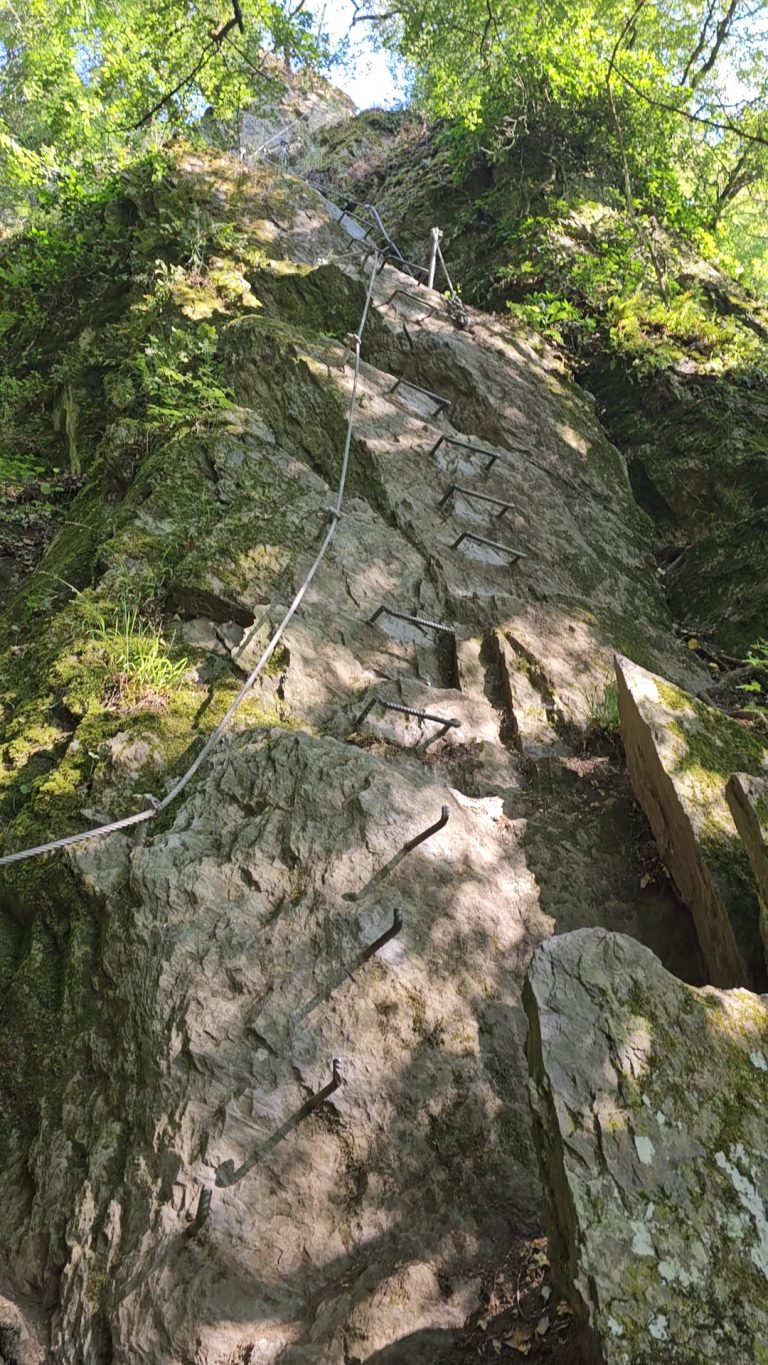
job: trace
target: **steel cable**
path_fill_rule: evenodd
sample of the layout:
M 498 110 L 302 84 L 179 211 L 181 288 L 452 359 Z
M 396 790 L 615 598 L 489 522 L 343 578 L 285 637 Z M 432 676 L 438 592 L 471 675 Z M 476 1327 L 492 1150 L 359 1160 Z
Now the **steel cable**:
M 0 857 L 0 867 L 37 856 L 149 821 L 166 809 L 184 790 L 229 727 L 231 721 L 276 648 L 301 603 L 325 556 L 338 528 L 348 471 L 360 368 L 362 339 L 369 313 L 380 253 L 374 249 L 372 269 L 358 331 L 353 337 L 355 360 L 342 463 L 335 503 L 329 514 L 331 521 L 319 550 L 306 576 L 257 662 L 224 716 L 190 766 L 162 800 L 151 798 L 152 804 L 139 813 L 71 835 Z

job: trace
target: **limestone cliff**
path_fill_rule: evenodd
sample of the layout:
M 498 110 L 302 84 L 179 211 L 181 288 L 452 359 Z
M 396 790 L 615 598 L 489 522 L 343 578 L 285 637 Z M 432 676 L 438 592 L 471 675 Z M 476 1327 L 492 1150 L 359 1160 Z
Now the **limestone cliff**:
M 554 932 L 594 925 L 635 935 L 689 982 L 705 980 L 692 921 L 662 872 L 618 755 L 614 651 L 696 693 L 709 675 L 675 637 L 651 552 L 654 529 L 634 498 L 625 462 L 553 351 L 474 309 L 469 329 L 389 263 L 374 279 L 355 409 L 347 498 L 335 540 L 252 697 L 180 801 L 144 827 L 1 869 L 0 1291 L 17 1307 L 0 1320 L 18 1357 L 56 1362 L 320 1362 L 460 1360 L 461 1334 L 510 1249 L 544 1230 L 526 1094 L 521 983 L 535 946 Z M 37 349 L 33 411 L 47 460 L 76 457 L 78 471 L 45 554 L 4 603 L 2 791 L 5 854 L 133 812 L 168 792 L 212 731 L 304 577 L 324 534 L 339 475 L 354 374 L 348 359 L 372 272 L 323 196 L 288 172 L 180 148 L 168 161 L 135 168 L 105 194 L 77 247 L 93 268 L 65 281 Z M 105 288 L 78 283 L 101 275 L 106 242 L 115 277 Z M 65 391 L 70 428 L 44 424 Z M 335 1072 L 342 1081 L 315 1110 L 307 1108 Z M 403 928 L 366 958 L 400 911 Z M 211 1194 L 209 1217 L 194 1222 L 202 1191 Z M 447 823 L 409 850 L 447 808 Z
M 768 322 L 765 306 L 695 250 L 691 242 L 651 221 L 648 229 L 668 284 L 666 304 L 642 283 L 651 266 L 640 259 L 613 169 L 601 160 L 599 128 L 584 138 L 563 126 L 514 128 L 501 146 L 479 149 L 458 164 L 452 156 L 450 130 L 428 128 L 409 111 L 390 113 L 372 110 L 317 135 L 312 180 L 322 188 L 340 185 L 348 195 L 377 202 L 407 254 L 425 240 L 432 224 L 441 227 L 468 301 L 511 313 L 551 338 L 595 399 L 601 420 L 625 458 L 634 493 L 654 524 L 654 549 L 674 616 L 687 634 L 701 637 L 711 651 L 737 657 L 765 633 L 768 605 L 766 574 L 754 570 L 764 558 L 768 488 L 765 435 Z
M 541 1151 L 547 1154 L 542 1173 L 563 1242 L 557 1254 L 571 1285 L 590 1341 L 588 1358 L 604 1365 L 653 1365 L 665 1359 L 684 1365 L 721 1359 L 741 1365 L 764 1360 L 768 1328 L 765 1315 L 766 1244 L 765 1085 L 767 1024 L 765 999 L 743 991 L 695 990 L 674 979 L 647 950 L 625 936 L 585 930 L 546 942 L 535 955 L 526 988 L 532 1097 Z

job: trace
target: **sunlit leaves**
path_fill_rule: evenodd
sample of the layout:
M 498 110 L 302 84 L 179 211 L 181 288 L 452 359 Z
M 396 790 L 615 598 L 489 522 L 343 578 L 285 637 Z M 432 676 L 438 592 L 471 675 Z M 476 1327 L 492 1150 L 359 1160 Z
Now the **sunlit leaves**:
M 303 12 L 292 17 L 274 0 L 248 0 L 243 9 L 244 35 L 234 21 L 233 0 L 92 0 L 25 0 L 25 4 L 0 8 L 0 172 L 6 185 L 6 203 L 25 185 L 33 190 L 53 183 L 76 164 L 85 172 L 132 149 L 136 131 L 151 123 L 146 114 L 159 104 L 155 118 L 166 128 L 186 124 L 212 105 L 219 117 L 229 117 L 253 97 L 263 46 L 279 38 L 280 49 L 305 61 L 314 59 L 318 50 Z

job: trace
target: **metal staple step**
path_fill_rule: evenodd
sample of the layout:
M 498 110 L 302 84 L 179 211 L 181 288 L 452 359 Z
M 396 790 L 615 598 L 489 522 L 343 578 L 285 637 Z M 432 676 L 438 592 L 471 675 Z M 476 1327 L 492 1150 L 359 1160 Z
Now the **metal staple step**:
M 472 498 L 498 506 L 502 509 L 497 515 L 497 519 L 503 518 L 507 511 L 514 509 L 515 504 L 503 499 L 458 485 L 453 483 L 438 503 L 438 507 L 442 509 L 456 492 L 468 498 Z
M 490 547 L 498 551 L 506 553 L 512 556 L 516 561 L 527 556 L 524 552 L 518 550 L 514 547 L 485 538 L 468 531 L 463 531 L 451 545 L 450 549 L 457 550 L 463 541 L 470 540 L 482 545 Z

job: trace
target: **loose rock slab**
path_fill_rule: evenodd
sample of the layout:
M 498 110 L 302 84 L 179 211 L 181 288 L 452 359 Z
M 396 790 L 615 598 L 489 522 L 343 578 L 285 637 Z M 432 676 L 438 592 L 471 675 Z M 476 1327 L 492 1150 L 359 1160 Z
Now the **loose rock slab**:
M 728 783 L 726 795 L 736 826 L 747 851 L 758 888 L 760 903 L 760 925 L 764 944 L 768 953 L 768 779 L 754 778 L 744 773 L 732 774 Z
M 710 978 L 716 985 L 764 988 L 766 980 L 765 958 L 760 937 L 757 893 L 746 852 L 737 832 L 725 794 L 727 780 L 735 770 L 768 771 L 768 752 L 750 733 L 723 714 L 621 656 L 615 656 L 621 726 L 630 778 L 637 798 L 651 825 L 661 856 L 693 918 Z
M 717 1361 L 747 1365 L 768 1359 L 768 1001 L 742 990 L 731 992 L 686 986 L 668 973 L 650 951 L 627 936 L 587 929 L 547 940 L 536 950 L 525 986 L 530 1082 L 537 1145 L 553 1229 L 552 1256 L 584 1323 L 589 1359 L 604 1365 L 695 1365 Z

